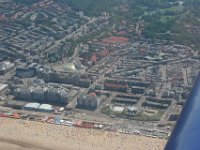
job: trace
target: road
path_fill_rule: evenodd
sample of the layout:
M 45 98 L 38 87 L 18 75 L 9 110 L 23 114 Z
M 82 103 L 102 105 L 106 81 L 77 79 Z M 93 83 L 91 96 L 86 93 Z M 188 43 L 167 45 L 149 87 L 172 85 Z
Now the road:
M 80 34 L 83 35 L 82 32 L 84 31 L 84 27 L 89 25 L 92 24 L 98 20 L 98 18 L 92 18 L 94 19 L 90 19 L 90 20 L 75 31 L 71 33 L 66 35 L 66 36 L 61 39 L 56 41 L 55 44 L 54 44 L 45 50 L 44 52 L 47 52 L 58 46 L 60 43 L 66 41 L 68 39 L 69 39 L 79 36 Z
M 174 108 L 175 110 L 176 104 L 173 100 L 172 103 L 169 107 L 165 112 L 161 119 L 159 120 L 161 121 L 166 120 L 167 121 L 170 113 L 173 112 Z
M 110 104 L 113 98 L 115 98 L 117 94 L 114 92 L 112 92 L 110 97 L 106 99 L 104 103 L 95 110 L 95 112 L 100 113 L 102 108 L 105 107 L 106 104 Z

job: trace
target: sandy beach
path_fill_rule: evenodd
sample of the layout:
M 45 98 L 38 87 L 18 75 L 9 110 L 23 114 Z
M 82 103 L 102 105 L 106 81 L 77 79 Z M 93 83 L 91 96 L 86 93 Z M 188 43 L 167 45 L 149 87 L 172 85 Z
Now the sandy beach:
M 35 150 L 79 150 L 162 150 L 166 142 L 165 140 L 140 136 L 132 135 L 127 135 L 114 132 L 109 132 L 100 130 L 86 129 L 70 127 L 58 125 L 49 124 L 45 123 L 33 122 L 22 120 L 18 120 L 6 118 L 0 118 L 0 150 L 24 150 L 28 149 Z

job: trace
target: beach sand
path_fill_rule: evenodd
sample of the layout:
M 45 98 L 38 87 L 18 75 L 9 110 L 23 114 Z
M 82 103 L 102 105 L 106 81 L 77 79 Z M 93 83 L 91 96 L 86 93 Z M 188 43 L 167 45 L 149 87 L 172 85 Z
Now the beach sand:
M 58 125 L 20 120 L 11 119 L 7 118 L 0 118 L 0 150 L 24 150 L 28 149 L 33 150 L 77 150 L 162 150 L 166 142 L 165 140 L 140 136 L 132 135 L 127 135 L 114 132 L 110 132 L 101 130 L 86 129 L 70 127 Z

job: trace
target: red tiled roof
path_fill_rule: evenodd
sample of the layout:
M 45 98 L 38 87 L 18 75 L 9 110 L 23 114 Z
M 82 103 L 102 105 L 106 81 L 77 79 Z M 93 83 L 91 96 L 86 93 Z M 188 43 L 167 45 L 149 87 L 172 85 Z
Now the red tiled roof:
M 127 33 L 124 31 L 119 31 L 118 34 L 122 35 L 126 35 Z
M 106 85 L 105 83 L 106 87 L 119 88 L 127 88 L 128 86 L 129 85 L 125 85 L 114 83 L 106 83 Z
M 97 61 L 97 57 L 96 54 L 93 54 L 91 58 L 92 61 L 95 62 Z
M 6 17 L 4 15 L 0 15 L 0 20 L 2 20 Z
M 139 51 L 142 52 L 146 52 L 146 48 L 140 48 Z
M 100 51 L 100 55 L 103 57 L 107 56 L 109 54 L 109 50 L 107 49 L 103 49 L 105 50 Z
M 94 96 L 96 96 L 96 93 L 92 92 L 90 93 L 89 94 L 89 95 Z
M 129 39 L 124 37 L 119 37 L 111 36 L 111 37 L 103 39 L 102 41 L 106 43 L 125 43 L 129 41 Z

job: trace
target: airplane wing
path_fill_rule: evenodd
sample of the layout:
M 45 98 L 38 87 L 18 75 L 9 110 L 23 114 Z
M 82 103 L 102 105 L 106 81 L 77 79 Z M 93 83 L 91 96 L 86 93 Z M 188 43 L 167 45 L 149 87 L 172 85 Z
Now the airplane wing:
M 165 150 L 200 150 L 200 73 L 199 73 L 190 95 L 185 104 L 179 118 L 173 131 L 166 145 Z

